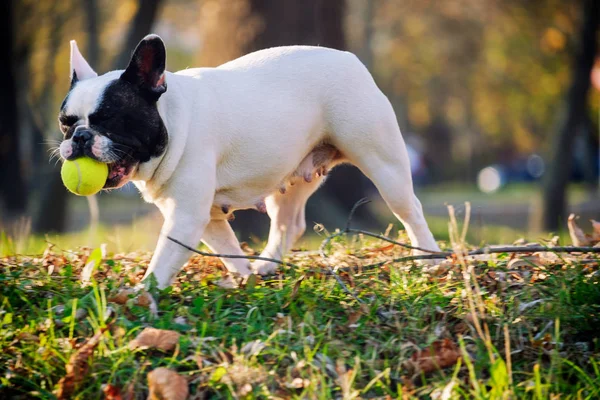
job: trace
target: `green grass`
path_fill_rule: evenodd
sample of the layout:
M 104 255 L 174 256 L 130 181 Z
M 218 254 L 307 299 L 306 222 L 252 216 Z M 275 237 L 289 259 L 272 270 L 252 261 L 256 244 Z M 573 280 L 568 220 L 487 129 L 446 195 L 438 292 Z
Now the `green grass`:
M 597 261 L 586 259 L 570 264 L 508 268 L 509 254 L 474 265 L 470 276 L 459 262 L 428 270 L 410 263 L 386 265 L 382 268 L 341 272 L 342 278 L 367 305 L 362 307 L 326 274 L 319 271 L 324 262 L 317 256 L 298 252 L 289 259 L 301 269 L 284 268 L 279 275 L 236 289 L 223 289 L 216 284 L 224 273 L 217 260 L 197 257 L 180 273 L 174 285 L 165 291 L 148 288 L 158 302 L 157 316 L 131 299 L 122 305 L 107 301 L 120 287 L 136 285 L 149 261 L 149 253 L 108 253 L 95 273 L 92 285 L 83 287 L 78 278 L 90 250 L 64 251 L 56 248 L 42 256 L 6 256 L 0 260 L 0 398 L 52 398 L 70 357 L 81 343 L 108 324 L 82 383 L 73 398 L 86 399 L 103 398 L 102 387 L 108 383 L 123 390 L 131 384 L 138 398 L 147 398 L 147 372 L 159 367 L 168 367 L 188 378 L 190 393 L 202 398 L 473 398 L 592 399 L 600 397 L 600 278 Z M 335 265 L 354 267 L 402 255 L 402 249 L 383 249 L 384 243 L 355 237 L 348 241 L 340 237 L 329 248 Z M 416 370 L 413 355 L 444 338 L 455 344 L 463 359 L 442 370 L 427 372 Z M 182 334 L 176 349 L 165 353 L 154 350 L 131 350 L 127 344 L 146 326 L 177 331 Z M 507 366 L 506 347 L 510 351 L 511 371 Z M 473 302 L 478 310 L 473 318 Z

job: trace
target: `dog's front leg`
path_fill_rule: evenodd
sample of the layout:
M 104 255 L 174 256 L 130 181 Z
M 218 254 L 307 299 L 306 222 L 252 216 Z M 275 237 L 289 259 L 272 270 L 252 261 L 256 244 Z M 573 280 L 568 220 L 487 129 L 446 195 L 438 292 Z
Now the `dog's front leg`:
M 143 279 L 154 273 L 159 289 L 169 286 L 179 271 L 191 255 L 191 252 L 178 244 L 168 239 L 167 235 L 192 247 L 197 247 L 210 220 L 210 209 L 213 197 L 207 194 L 214 192 L 208 191 L 194 191 L 196 196 L 181 192 L 178 197 L 181 201 L 170 198 L 157 203 L 164 217 L 164 222 L 153 257 Z M 198 193 L 205 194 L 198 197 Z
M 197 246 L 209 221 L 209 213 L 203 216 L 197 216 L 182 212 L 175 212 L 172 216 L 166 217 L 155 251 L 148 268 L 144 276 L 144 280 L 153 273 L 158 283 L 158 287 L 162 289 L 169 286 L 179 271 L 191 255 L 190 251 L 175 243 L 166 237 L 169 236 L 174 238 L 193 247 Z

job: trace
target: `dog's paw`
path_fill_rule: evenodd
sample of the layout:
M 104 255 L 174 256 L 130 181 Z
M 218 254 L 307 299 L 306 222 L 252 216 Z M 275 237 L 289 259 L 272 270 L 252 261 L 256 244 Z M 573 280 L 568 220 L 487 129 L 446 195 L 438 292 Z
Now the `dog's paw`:
M 251 268 L 254 273 L 258 275 L 268 275 L 273 274 L 276 272 L 277 268 L 278 265 L 276 263 L 267 261 L 259 260 L 258 260 L 251 264 Z

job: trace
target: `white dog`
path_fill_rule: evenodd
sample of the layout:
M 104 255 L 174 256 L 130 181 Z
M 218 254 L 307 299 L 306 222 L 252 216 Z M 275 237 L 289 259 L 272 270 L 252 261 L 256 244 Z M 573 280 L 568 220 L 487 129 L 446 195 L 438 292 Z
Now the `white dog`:
M 280 259 L 305 230 L 304 208 L 308 198 L 322 183 L 328 170 L 340 163 L 352 163 L 373 181 L 391 210 L 404 225 L 413 245 L 435 251 L 439 249 L 425 221 L 420 203 L 414 194 L 407 151 L 392 107 L 367 70 L 353 54 L 325 48 L 302 46 L 281 47 L 258 51 L 215 68 L 199 68 L 170 73 L 165 71 L 166 52 L 162 39 L 150 34 L 138 45 L 126 70 L 97 75 L 81 55 L 73 40 L 71 51 L 72 84 L 58 117 L 65 137 L 60 147 L 63 159 L 72 159 L 85 155 L 109 164 L 110 172 L 105 188 L 119 187 L 131 179 L 147 201 L 156 204 L 164 217 L 164 225 L 146 276 L 154 274 L 160 287 L 167 287 L 190 256 L 190 251 L 167 239 L 167 235 L 195 247 L 202 240 L 213 252 L 244 255 L 227 220 L 236 209 L 254 208 L 269 215 L 271 222 L 268 243 L 261 256 Z M 252 263 L 243 259 L 222 259 L 230 273 L 244 277 L 253 273 L 270 274 L 278 267 L 274 263 L 259 261 Z

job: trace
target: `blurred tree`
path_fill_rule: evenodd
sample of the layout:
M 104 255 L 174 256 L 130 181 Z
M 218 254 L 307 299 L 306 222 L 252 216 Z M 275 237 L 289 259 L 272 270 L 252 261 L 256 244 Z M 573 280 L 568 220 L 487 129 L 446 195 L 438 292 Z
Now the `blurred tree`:
M 69 196 L 68 192 L 64 189 L 60 175 L 60 163 L 47 163 L 47 154 L 43 153 L 34 162 L 35 167 L 32 176 L 32 180 L 39 185 L 38 201 L 32 204 L 34 217 L 33 226 L 33 231 L 37 233 L 58 232 L 64 232 L 66 225 L 66 219 Z M 53 67 L 45 73 L 38 98 L 35 105 L 29 104 L 29 108 L 32 112 L 36 112 L 40 115 L 34 129 L 36 148 L 41 148 L 40 144 L 44 142 L 44 136 L 54 139 L 59 135 L 56 126 L 57 111 L 54 105 L 54 98 L 60 90 L 56 85 L 56 75 Z M 50 7 L 49 17 L 50 23 L 53 28 L 48 34 L 47 41 L 47 48 L 45 65 L 52 66 L 63 41 L 63 29 L 67 22 L 72 17 L 73 9 L 69 7 L 61 7 L 56 3 Z M 93 14 L 86 16 L 86 24 L 88 28 L 88 43 L 90 58 L 98 59 L 98 53 L 94 54 L 91 50 L 98 51 L 98 43 L 97 36 L 98 22 L 91 22 L 98 19 L 97 8 L 92 7 L 95 0 L 86 0 L 86 11 Z
M 582 22 L 580 27 L 579 42 L 573 58 L 571 74 L 571 86 L 566 94 L 564 108 L 554 136 L 552 152 L 548 173 L 545 178 L 544 193 L 543 228 L 547 230 L 555 230 L 564 226 L 566 219 L 566 190 L 571 172 L 574 146 L 577 132 L 586 129 L 586 107 L 589 89 L 591 85 L 590 77 L 598 46 L 598 30 L 600 23 L 600 3 L 596 0 L 583 0 L 581 7 Z
M 113 69 L 124 69 L 127 65 L 133 51 L 141 39 L 146 35 L 150 33 L 153 25 L 157 17 L 162 0 L 139 0 L 137 11 L 133 20 L 129 27 L 125 42 L 124 41 L 122 49 L 119 53 L 114 62 Z
M 568 86 L 568 50 L 575 34 L 578 3 L 555 0 L 528 2 L 517 0 L 457 0 L 442 2 L 427 0 L 416 2 L 392 0 L 376 2 L 373 45 L 375 75 L 382 86 L 406 104 L 406 120 L 400 120 L 405 135 L 413 132 L 425 140 L 434 180 L 458 179 L 471 181 L 480 168 L 501 160 L 500 153 L 508 159 L 547 150 L 546 138 L 552 127 L 561 91 Z
M 249 0 L 251 14 L 258 16 L 262 22 L 252 40 L 247 42 L 242 51 L 246 53 L 270 47 L 289 45 L 316 45 L 343 50 L 346 48 L 345 36 L 343 27 L 346 8 L 345 0 L 329 0 L 325 1 L 319 0 L 302 1 L 296 0 Z
M 98 68 L 100 54 L 99 35 L 99 25 L 100 15 L 97 0 L 86 0 L 84 2 L 83 1 L 88 40 L 87 44 L 88 46 L 88 53 L 87 60 L 90 65 L 95 66 L 92 68 Z
M 15 51 L 15 32 L 16 26 L 14 16 L 14 0 L 0 1 L 0 35 L 3 39 L 4 43 L 0 50 L 1 54 L 0 71 L 1 80 L 0 87 L 0 201 L 4 211 L 1 215 L 3 221 L 10 222 L 25 212 L 27 204 L 27 194 L 20 155 L 21 153 L 19 143 L 20 133 L 18 124 L 19 118 L 17 107 L 17 92 L 16 71 L 19 67 L 18 61 L 20 60 Z

